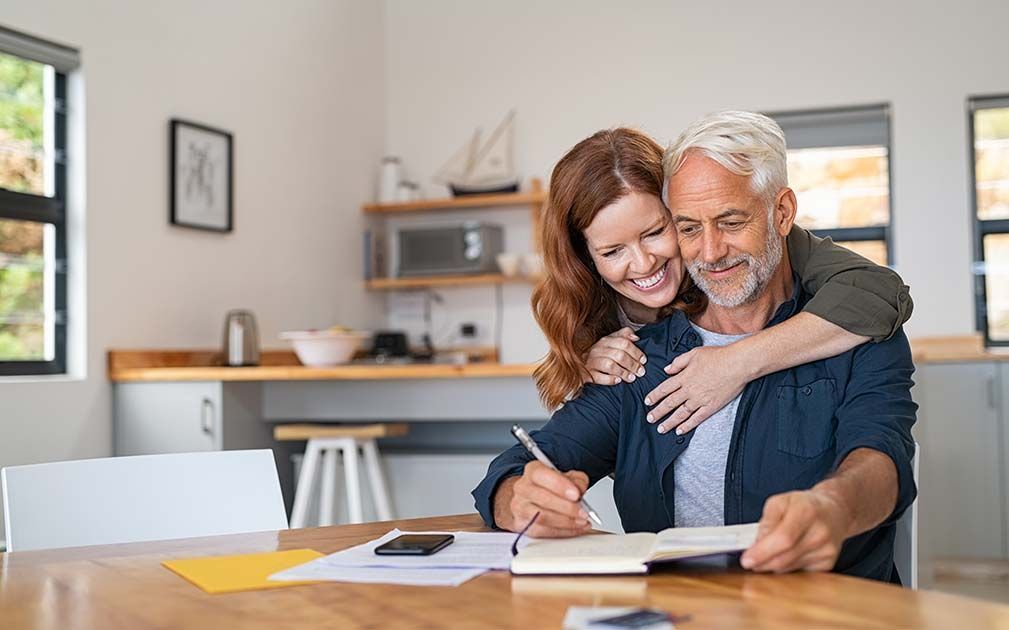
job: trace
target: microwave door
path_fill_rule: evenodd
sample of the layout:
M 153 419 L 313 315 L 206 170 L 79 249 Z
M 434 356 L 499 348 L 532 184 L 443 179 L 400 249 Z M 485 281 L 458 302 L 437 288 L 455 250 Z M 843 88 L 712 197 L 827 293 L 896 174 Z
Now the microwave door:
M 461 229 L 436 229 L 434 230 L 420 230 L 400 233 L 400 276 L 415 276 L 456 273 L 465 270 L 465 263 L 462 259 L 462 254 L 465 247 Z

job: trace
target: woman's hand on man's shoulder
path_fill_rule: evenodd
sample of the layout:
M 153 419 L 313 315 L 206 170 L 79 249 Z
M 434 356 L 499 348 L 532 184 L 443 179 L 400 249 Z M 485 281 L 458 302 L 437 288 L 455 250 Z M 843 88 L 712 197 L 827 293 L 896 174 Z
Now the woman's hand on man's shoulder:
M 613 385 L 623 382 L 632 382 L 645 374 L 646 355 L 634 344 L 639 339 L 631 328 L 625 327 L 598 340 L 586 354 L 585 364 L 590 377 L 585 381 L 601 385 Z

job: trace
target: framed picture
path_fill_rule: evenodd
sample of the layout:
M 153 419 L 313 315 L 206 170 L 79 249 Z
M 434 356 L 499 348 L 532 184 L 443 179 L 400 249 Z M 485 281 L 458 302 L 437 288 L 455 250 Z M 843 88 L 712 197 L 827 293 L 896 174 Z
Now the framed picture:
M 170 222 L 175 225 L 222 232 L 231 232 L 233 225 L 233 147 L 232 134 L 218 129 L 173 118 L 170 122 Z

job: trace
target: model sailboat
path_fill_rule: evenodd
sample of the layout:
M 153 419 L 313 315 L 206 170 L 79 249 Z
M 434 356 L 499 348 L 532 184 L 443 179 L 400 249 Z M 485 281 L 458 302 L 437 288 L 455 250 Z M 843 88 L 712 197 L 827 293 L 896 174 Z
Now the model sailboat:
M 486 143 L 480 144 L 480 129 L 476 130 L 473 135 L 434 176 L 435 181 L 449 186 L 454 196 L 513 192 L 517 192 L 519 187 L 519 179 L 515 174 L 513 160 L 513 123 L 515 111 L 511 110 L 490 136 Z

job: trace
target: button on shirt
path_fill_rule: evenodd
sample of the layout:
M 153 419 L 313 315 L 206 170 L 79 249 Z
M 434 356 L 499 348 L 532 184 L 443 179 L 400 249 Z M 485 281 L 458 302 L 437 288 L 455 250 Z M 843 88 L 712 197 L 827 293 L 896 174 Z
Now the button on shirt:
M 675 527 L 724 526 L 724 490 L 727 459 L 737 410 L 742 393 L 694 429 L 690 445 L 674 462 L 675 498 Z M 699 333 L 704 346 L 725 346 L 750 335 L 727 335 L 709 331 L 693 323 L 692 328 Z M 676 442 L 682 444 L 682 435 Z

